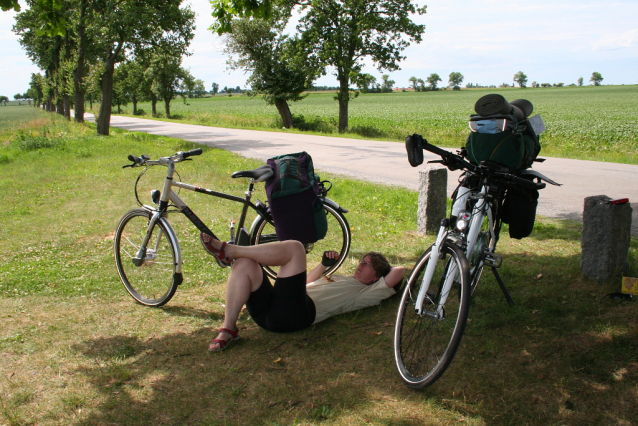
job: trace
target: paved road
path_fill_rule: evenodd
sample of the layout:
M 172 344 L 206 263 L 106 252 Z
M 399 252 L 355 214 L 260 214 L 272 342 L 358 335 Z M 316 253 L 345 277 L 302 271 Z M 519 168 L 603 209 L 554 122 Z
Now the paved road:
M 263 160 L 276 155 L 302 151 L 311 153 L 316 169 L 358 179 L 417 189 L 420 169 L 428 166 L 426 164 L 414 169 L 408 163 L 404 145 L 400 143 L 319 136 L 288 133 L 231 129 L 174 123 L 117 116 L 112 116 L 111 125 L 118 128 L 180 138 L 234 152 L 243 156 Z M 628 197 L 633 209 L 632 235 L 638 235 L 638 165 L 633 165 L 553 158 L 549 158 L 543 163 L 535 163 L 535 169 L 563 185 L 559 187 L 549 186 L 541 191 L 538 213 L 550 217 L 582 220 L 584 197 L 596 195 L 606 195 L 613 198 Z M 448 191 L 450 195 L 456 186 L 458 173 L 451 172 L 448 177 Z M 426 161 L 437 157 L 426 152 Z M 87 119 L 93 118 L 87 114 Z

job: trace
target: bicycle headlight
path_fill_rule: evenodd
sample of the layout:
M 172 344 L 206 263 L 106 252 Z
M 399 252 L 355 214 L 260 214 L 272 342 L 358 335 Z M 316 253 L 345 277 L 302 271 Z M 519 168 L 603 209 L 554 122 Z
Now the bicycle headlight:
M 153 202 L 153 203 L 158 204 L 160 200 L 160 196 L 161 194 L 159 190 L 152 190 L 151 193 L 151 198 Z
M 466 211 L 462 211 L 458 214 L 456 222 L 456 229 L 461 232 L 463 232 L 468 228 L 471 217 L 471 215 Z

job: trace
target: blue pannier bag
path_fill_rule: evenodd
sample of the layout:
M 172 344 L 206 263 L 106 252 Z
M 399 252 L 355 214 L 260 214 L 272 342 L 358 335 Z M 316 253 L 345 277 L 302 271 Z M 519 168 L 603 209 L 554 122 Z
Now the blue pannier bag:
M 327 219 L 320 193 L 320 178 L 315 174 L 311 156 L 306 151 L 297 153 L 276 156 L 268 159 L 267 164 L 273 168 L 274 176 L 265 182 L 265 189 L 277 236 L 280 241 L 289 240 L 296 240 L 306 244 L 315 242 L 325 237 L 327 230 Z

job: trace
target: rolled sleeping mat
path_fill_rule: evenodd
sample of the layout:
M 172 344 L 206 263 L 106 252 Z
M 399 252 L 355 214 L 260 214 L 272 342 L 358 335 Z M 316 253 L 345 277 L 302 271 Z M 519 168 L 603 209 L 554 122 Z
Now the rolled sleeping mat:
M 483 116 L 487 116 L 497 114 L 512 114 L 512 107 L 502 95 L 496 94 L 490 94 L 482 97 L 476 102 L 475 106 L 475 110 L 477 114 Z
M 510 105 L 514 106 L 520 109 L 524 115 L 523 118 L 524 119 L 528 117 L 532 114 L 533 110 L 533 106 L 531 102 L 525 99 L 517 99 L 510 102 Z

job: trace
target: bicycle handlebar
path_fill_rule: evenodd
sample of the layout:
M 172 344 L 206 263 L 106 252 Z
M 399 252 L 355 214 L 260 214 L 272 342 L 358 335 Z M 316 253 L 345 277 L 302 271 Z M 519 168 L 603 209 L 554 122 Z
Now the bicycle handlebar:
M 489 174 L 497 178 L 502 182 L 509 186 L 518 186 L 530 189 L 542 189 L 546 187 L 546 183 L 540 182 L 538 183 L 527 179 L 521 178 L 513 174 L 495 170 L 488 164 L 475 165 L 466 160 L 460 155 L 454 154 L 429 143 L 424 138 L 423 143 L 423 149 L 438 155 L 442 158 L 442 163 L 451 170 L 463 169 L 478 174 L 485 175 Z
M 122 166 L 123 168 L 140 166 L 146 164 L 155 165 L 162 164 L 166 164 L 170 162 L 178 162 L 186 160 L 189 157 L 194 156 L 201 155 L 203 152 L 202 148 L 198 148 L 185 152 L 181 151 L 177 153 L 170 157 L 164 157 L 157 160 L 150 160 L 150 157 L 145 155 L 138 157 L 132 155 L 128 155 L 127 159 L 134 164 Z

